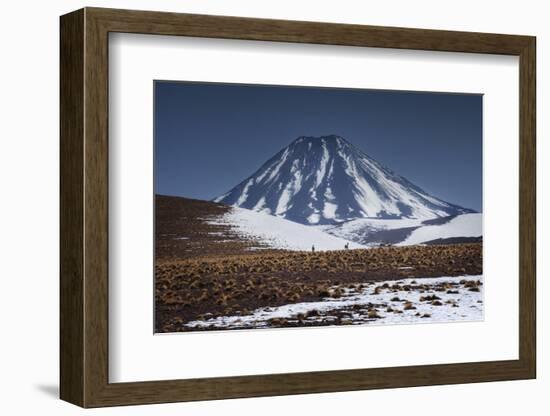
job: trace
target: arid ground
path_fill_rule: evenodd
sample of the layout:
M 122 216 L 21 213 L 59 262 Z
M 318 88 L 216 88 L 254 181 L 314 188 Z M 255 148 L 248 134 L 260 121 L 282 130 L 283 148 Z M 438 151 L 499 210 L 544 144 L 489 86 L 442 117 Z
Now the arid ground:
M 233 232 L 229 226 L 213 224 L 208 220 L 224 214 L 229 208 L 220 204 L 174 197 L 156 196 L 155 332 L 171 332 L 231 328 L 333 325 L 377 320 L 388 314 L 396 315 L 408 313 L 421 318 L 430 318 L 431 310 L 420 313 L 420 305 L 443 306 L 443 297 L 448 306 L 459 307 L 460 299 L 447 297 L 467 292 L 472 295 L 481 291 L 483 283 L 477 276 L 482 275 L 482 243 L 439 245 L 423 245 L 314 252 L 277 250 L 270 249 L 251 239 L 244 239 Z M 255 322 L 247 318 L 260 311 L 280 311 L 283 305 L 303 305 L 284 317 L 267 317 L 265 322 Z M 222 317 L 232 317 L 237 324 L 224 326 Z M 331 300 L 342 301 L 333 308 L 326 307 Z M 302 307 L 316 305 L 323 301 L 322 308 Z M 372 295 L 381 300 L 377 303 L 372 302 Z M 349 319 L 354 316 L 362 319 Z

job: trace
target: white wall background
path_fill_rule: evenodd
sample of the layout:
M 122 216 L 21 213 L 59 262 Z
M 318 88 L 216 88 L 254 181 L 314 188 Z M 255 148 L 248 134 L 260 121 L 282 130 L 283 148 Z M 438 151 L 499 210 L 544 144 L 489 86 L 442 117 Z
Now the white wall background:
M 2 200 L 0 207 L 0 317 L 2 336 L 0 347 L 0 411 L 4 414 L 44 414 L 67 415 L 84 412 L 78 408 L 58 400 L 58 172 L 58 16 L 83 6 L 96 6 L 303 20 L 537 35 L 538 41 L 538 211 L 539 215 L 538 242 L 539 379 L 532 381 L 508 382 L 267 398 L 91 410 L 87 414 L 118 415 L 164 415 L 256 414 L 269 415 L 310 413 L 331 414 L 347 411 L 355 413 L 424 415 L 511 414 L 546 414 L 550 406 L 547 396 L 550 385 L 550 361 L 546 360 L 544 348 L 549 333 L 542 331 L 545 320 L 544 301 L 550 300 L 549 285 L 545 284 L 544 244 L 550 237 L 549 223 L 542 218 L 549 205 L 543 188 L 550 171 L 542 165 L 550 162 L 550 151 L 543 128 L 546 102 L 550 99 L 545 64 L 550 52 L 550 29 L 545 2 L 532 0 L 516 1 L 414 1 L 406 0 L 363 2 L 349 0 L 329 1 L 280 0 L 274 1 L 234 0 L 223 2 L 212 0 L 149 1 L 145 0 L 89 1 L 52 0 L 47 2 L 20 0 L 3 4 L 0 20 L 2 60 L 0 67 L 0 181 Z

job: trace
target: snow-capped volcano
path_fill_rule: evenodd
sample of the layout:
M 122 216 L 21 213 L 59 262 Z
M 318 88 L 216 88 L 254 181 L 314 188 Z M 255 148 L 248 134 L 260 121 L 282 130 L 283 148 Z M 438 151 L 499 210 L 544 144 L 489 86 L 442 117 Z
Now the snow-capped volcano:
M 320 224 L 333 224 L 359 218 L 375 218 L 398 219 L 407 218 L 424 220 L 473 212 L 472 210 L 449 203 L 430 195 L 403 177 L 386 168 L 341 137 L 333 135 L 318 137 L 300 137 L 263 164 L 254 174 L 214 201 L 277 216 L 296 222 L 309 225 Z

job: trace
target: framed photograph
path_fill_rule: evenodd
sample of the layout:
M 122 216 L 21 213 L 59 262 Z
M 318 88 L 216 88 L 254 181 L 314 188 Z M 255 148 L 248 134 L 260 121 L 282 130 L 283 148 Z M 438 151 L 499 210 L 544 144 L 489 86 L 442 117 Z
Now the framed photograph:
M 90 8 L 61 16 L 61 399 L 85 407 L 92 407 L 524 379 L 536 377 L 535 174 L 535 37 Z

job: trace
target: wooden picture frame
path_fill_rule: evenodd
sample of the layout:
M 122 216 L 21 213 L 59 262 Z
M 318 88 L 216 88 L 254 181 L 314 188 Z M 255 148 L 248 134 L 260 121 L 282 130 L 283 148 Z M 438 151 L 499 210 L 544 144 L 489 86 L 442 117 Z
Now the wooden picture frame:
M 61 163 L 60 374 L 60 395 L 62 399 L 83 407 L 93 407 L 327 392 L 525 379 L 536 378 L 536 289 L 535 262 L 536 245 L 535 134 L 535 37 L 523 36 L 336 24 L 92 8 L 86 8 L 61 16 L 61 93 Z M 108 67 L 108 34 L 114 32 L 339 45 L 509 55 L 519 56 L 520 182 L 519 360 L 515 360 L 298 373 L 123 383 L 110 383 L 108 377 Z

